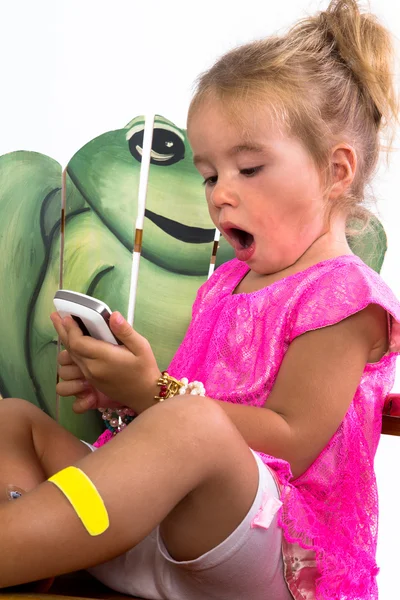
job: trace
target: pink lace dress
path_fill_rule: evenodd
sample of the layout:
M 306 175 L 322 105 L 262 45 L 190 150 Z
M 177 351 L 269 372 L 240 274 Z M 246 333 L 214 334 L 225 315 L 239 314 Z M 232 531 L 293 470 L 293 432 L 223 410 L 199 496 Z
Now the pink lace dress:
M 374 458 L 380 437 L 383 405 L 394 381 L 396 356 L 400 347 L 394 340 L 399 337 L 400 304 L 382 279 L 356 256 L 343 256 L 322 262 L 260 290 L 246 294 L 233 292 L 248 270 L 247 265 L 235 259 L 222 265 L 200 289 L 193 307 L 193 317 L 187 333 L 168 370 L 170 375 L 203 381 L 208 396 L 222 401 L 262 406 L 269 395 L 286 352 L 293 339 L 307 331 L 332 325 L 375 302 L 387 309 L 391 343 L 389 351 L 378 363 L 367 364 L 350 407 L 340 426 L 319 456 L 304 474 L 294 480 L 288 462 L 260 453 L 261 458 L 274 474 L 280 490 L 283 504 L 279 512 L 279 524 L 283 531 L 283 550 L 285 577 L 294 599 L 353 600 L 378 599 L 376 580 L 378 569 L 375 561 L 378 526 L 378 498 L 374 467 Z

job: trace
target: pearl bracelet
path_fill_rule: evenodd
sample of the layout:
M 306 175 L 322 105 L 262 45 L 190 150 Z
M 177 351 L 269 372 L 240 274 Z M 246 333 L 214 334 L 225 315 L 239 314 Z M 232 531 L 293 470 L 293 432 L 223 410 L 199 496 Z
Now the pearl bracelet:
M 159 396 L 155 396 L 154 399 L 161 402 L 168 398 L 178 395 L 196 395 L 205 396 L 205 389 L 203 383 L 198 381 L 190 382 L 185 378 L 178 380 L 172 377 L 164 370 L 156 383 L 160 388 L 160 392 Z M 99 408 L 106 427 L 111 431 L 112 435 L 115 435 L 124 429 L 137 415 L 133 410 L 127 407 L 121 407 L 116 409 L 108 408 Z
M 179 391 L 179 395 L 189 394 L 190 395 L 196 395 L 205 396 L 205 389 L 203 383 L 198 381 L 191 382 L 189 383 L 187 378 L 183 378 L 179 381 L 183 384 Z

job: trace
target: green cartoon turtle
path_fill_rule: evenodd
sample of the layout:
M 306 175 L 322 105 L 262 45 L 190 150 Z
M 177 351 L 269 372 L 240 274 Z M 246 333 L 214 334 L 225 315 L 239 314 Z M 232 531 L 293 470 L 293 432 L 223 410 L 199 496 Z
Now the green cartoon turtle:
M 99 297 L 112 308 L 127 315 L 144 129 L 144 117 L 138 116 L 122 129 L 105 133 L 86 144 L 71 158 L 63 177 L 60 164 L 45 156 L 30 152 L 16 152 L 0 157 L 0 249 L 4 259 L 0 265 L 2 310 L 0 314 L 0 390 L 4 395 L 24 397 L 35 403 L 76 434 L 90 441 L 103 429 L 97 412 L 77 417 L 71 410 L 71 404 L 63 398 L 57 411 L 55 393 L 57 341 L 49 315 L 54 310 L 52 300 L 59 286 Z M 200 177 L 193 165 L 192 154 L 185 132 L 163 117 L 156 116 L 154 126 L 147 198 L 134 327 L 151 342 L 160 368 L 166 368 L 181 340 L 190 320 L 191 308 L 197 289 L 207 278 L 215 231 L 209 216 Z M 356 238 L 353 250 L 379 272 L 386 247 L 385 233 L 377 220 L 367 234 Z M 233 256 L 233 250 L 222 240 L 217 256 L 217 265 Z M 62 198 L 65 206 L 65 215 L 61 218 Z
M 62 287 L 100 297 L 115 310 L 127 313 L 141 156 L 145 118 L 137 117 L 123 129 L 106 133 L 88 143 L 74 155 L 67 167 L 64 182 L 66 201 L 64 237 L 61 233 L 61 168 L 56 162 L 51 163 L 54 169 L 51 193 L 41 204 L 39 192 L 34 209 L 31 199 L 24 200 L 40 218 L 33 222 L 31 216 L 26 225 L 30 230 L 33 253 L 41 252 L 35 272 L 24 262 L 25 276 L 30 281 L 29 300 L 22 309 L 24 328 L 18 348 L 8 355 L 10 364 L 27 363 L 21 379 L 29 379 L 20 389 L 16 387 L 10 371 L 6 370 L 2 383 L 6 394 L 27 397 L 54 416 L 56 412 L 54 387 L 56 378 L 56 339 L 53 327 L 48 317 L 53 308 L 52 299 L 60 284 L 61 251 L 63 256 Z M 209 217 L 200 178 L 193 165 L 191 150 L 186 139 L 186 133 L 162 117 L 155 117 L 151 160 L 135 316 L 135 328 L 150 340 L 161 368 L 166 367 L 182 338 L 190 320 L 191 306 L 197 290 L 207 277 L 212 250 L 215 229 Z M 77 417 L 71 413 L 70 402 L 60 402 L 60 421 L 79 435 L 87 435 L 88 428 L 98 430 L 97 416 Z M 39 178 L 42 170 L 43 181 L 48 179 L 48 158 L 35 154 L 36 161 L 33 167 Z M 233 257 L 233 252 L 227 244 L 221 243 L 217 261 L 221 262 Z M 15 153 L 29 163 L 33 158 L 32 153 Z M 21 179 L 23 171 L 14 172 L 15 180 Z M 22 285 L 13 293 L 13 298 L 21 294 Z M 6 252 L 12 257 L 11 242 Z M 8 329 L 15 328 L 8 318 Z

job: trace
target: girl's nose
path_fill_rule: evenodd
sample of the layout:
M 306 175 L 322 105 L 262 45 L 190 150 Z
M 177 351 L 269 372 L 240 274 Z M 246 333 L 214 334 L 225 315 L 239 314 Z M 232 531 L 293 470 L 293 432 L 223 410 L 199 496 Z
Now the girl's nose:
M 215 185 L 212 190 L 211 197 L 211 202 L 216 208 L 220 208 L 226 205 L 236 206 L 238 202 L 238 198 L 237 194 L 231 187 L 226 185 L 219 181 Z

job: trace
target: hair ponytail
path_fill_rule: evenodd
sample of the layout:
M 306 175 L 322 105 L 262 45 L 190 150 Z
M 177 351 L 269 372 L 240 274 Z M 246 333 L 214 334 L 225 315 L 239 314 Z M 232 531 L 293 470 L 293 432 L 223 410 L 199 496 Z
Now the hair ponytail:
M 390 143 L 385 149 L 390 150 L 396 133 L 396 128 L 399 123 L 399 102 L 393 79 L 395 63 L 395 56 L 392 38 L 387 29 L 380 24 L 376 16 L 370 13 L 361 13 L 356 0 L 332 0 L 326 11 L 321 12 L 319 16 L 319 28 L 332 48 L 332 53 L 349 71 L 360 89 L 361 96 L 366 108 L 375 124 L 382 130 L 387 130 Z

